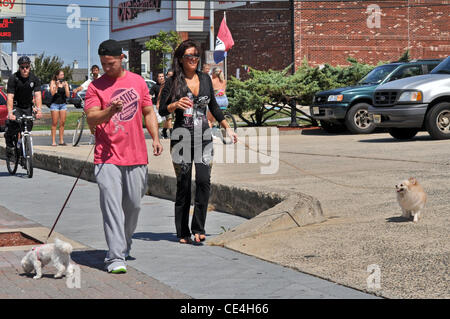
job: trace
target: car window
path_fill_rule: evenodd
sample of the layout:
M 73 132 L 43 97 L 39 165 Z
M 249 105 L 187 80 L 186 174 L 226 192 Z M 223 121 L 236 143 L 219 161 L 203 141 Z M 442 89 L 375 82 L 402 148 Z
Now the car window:
M 445 60 L 440 63 L 437 67 L 433 69 L 432 74 L 450 74 L 450 57 L 447 57 Z
M 360 80 L 359 84 L 378 84 L 382 82 L 397 66 L 398 65 L 385 65 L 377 67 L 368 73 L 364 78 Z
M 4 97 L 2 97 L 4 96 L 0 94 L 0 105 L 6 105 L 6 101 Z
M 390 80 L 391 81 L 409 77 L 418 75 L 422 75 L 423 73 L 421 65 L 415 65 L 413 66 L 409 66 L 402 68 L 394 73 Z
M 428 70 L 427 70 L 429 74 L 438 64 L 439 66 L 439 63 L 435 63 L 437 64 L 428 64 L 427 66 Z

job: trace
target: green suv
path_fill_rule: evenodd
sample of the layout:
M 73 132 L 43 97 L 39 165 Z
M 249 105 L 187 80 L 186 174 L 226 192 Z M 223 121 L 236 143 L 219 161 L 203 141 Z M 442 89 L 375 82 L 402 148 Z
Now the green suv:
M 372 99 L 374 91 L 380 85 L 392 81 L 412 76 L 427 74 L 443 60 L 414 60 L 410 62 L 398 62 L 382 65 L 375 68 L 370 72 L 354 86 L 334 89 L 317 93 L 310 108 L 310 113 L 313 118 L 320 121 L 321 126 L 326 132 L 335 133 L 347 129 L 351 132 L 357 134 L 366 134 L 371 133 L 375 130 L 375 126 L 369 118 L 368 113 L 368 108 L 372 103 Z

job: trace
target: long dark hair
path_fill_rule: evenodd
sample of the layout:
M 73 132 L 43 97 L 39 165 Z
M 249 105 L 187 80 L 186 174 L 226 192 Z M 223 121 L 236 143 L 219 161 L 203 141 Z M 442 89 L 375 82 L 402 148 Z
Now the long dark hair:
M 186 95 L 188 89 L 185 80 L 185 76 L 184 71 L 181 60 L 187 48 L 195 47 L 200 57 L 202 53 L 200 45 L 195 41 L 189 39 L 182 42 L 176 49 L 174 53 L 172 64 L 173 74 L 172 78 L 173 82 L 171 89 L 171 93 L 170 95 L 173 101 L 177 100 Z
M 57 70 L 53 75 L 52 80 L 56 82 L 57 82 L 57 78 L 60 73 L 65 71 L 61 69 Z

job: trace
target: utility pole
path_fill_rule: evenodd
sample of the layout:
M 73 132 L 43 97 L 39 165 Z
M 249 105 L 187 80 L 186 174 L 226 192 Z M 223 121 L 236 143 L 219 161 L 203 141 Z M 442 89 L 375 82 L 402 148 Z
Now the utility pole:
M 87 65 L 88 79 L 89 79 L 91 63 L 90 60 L 90 22 L 92 21 L 96 21 L 100 20 L 96 17 L 85 17 L 87 18 L 80 17 L 79 20 L 82 21 L 87 21 L 87 48 L 88 58 Z

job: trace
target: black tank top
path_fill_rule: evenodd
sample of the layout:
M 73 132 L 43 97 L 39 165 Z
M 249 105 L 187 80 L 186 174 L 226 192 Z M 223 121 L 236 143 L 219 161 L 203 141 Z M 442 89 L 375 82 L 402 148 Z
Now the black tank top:
M 52 100 L 52 104 L 65 104 L 66 102 L 66 98 L 65 89 L 64 87 L 60 88 L 58 87 L 57 91 L 54 96 L 53 94 Z

